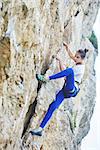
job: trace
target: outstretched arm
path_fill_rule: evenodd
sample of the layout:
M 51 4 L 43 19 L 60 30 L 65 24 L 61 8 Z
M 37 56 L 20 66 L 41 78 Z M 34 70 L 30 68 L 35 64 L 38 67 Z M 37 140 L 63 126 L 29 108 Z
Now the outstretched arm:
M 61 71 L 66 69 L 66 67 L 61 61 L 59 58 L 55 58 L 58 60 L 59 66 L 59 67 Z
M 73 59 L 75 62 L 75 56 L 71 51 L 66 43 L 63 43 L 64 47 L 65 45 L 66 50 L 68 53 L 68 54 L 72 60 Z

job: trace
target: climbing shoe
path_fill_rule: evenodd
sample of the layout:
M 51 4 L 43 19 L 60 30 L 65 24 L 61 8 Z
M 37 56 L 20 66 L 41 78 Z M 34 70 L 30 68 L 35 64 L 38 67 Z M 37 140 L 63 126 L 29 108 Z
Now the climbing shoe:
M 36 74 L 36 76 L 37 80 L 41 81 L 45 83 L 50 80 L 48 79 L 47 79 L 43 76 L 45 75 Z
M 38 128 L 33 130 L 28 133 L 31 133 L 32 137 L 33 135 L 42 136 L 42 130 L 44 130 L 40 127 Z

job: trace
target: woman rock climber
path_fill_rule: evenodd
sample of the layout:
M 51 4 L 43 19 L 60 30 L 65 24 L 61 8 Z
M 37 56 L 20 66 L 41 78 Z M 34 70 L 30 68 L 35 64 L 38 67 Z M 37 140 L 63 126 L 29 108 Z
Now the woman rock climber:
M 64 68 L 62 64 L 61 63 L 60 59 L 56 58 L 58 59 L 60 68 L 62 71 L 56 74 L 52 75 L 48 77 L 44 77 L 43 75 L 37 75 L 37 79 L 42 81 L 45 82 L 51 80 L 60 78 L 64 77 L 65 78 L 65 82 L 63 88 L 58 92 L 54 101 L 50 104 L 48 109 L 39 127 L 39 128 L 34 129 L 29 132 L 33 135 L 41 136 L 42 134 L 42 132 L 44 128 L 52 116 L 53 112 L 58 108 L 63 101 L 65 97 L 66 98 L 74 97 L 78 94 L 79 90 L 79 84 L 81 83 L 84 73 L 85 68 L 85 64 L 84 60 L 87 52 L 89 50 L 85 49 L 83 50 L 81 49 L 77 50 L 75 55 L 71 52 L 66 43 L 63 43 L 63 44 L 65 47 L 66 51 L 67 51 L 69 56 L 73 59 L 75 63 L 74 67 L 68 68 L 67 68 L 64 70 L 63 70 Z

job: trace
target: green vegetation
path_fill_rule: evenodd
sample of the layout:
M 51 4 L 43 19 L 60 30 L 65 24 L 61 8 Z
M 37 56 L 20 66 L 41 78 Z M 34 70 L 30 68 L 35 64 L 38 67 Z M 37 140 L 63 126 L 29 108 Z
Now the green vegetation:
M 98 49 L 98 44 L 96 36 L 93 30 L 92 33 L 90 37 L 89 38 L 90 42 L 93 44 L 94 48 Z

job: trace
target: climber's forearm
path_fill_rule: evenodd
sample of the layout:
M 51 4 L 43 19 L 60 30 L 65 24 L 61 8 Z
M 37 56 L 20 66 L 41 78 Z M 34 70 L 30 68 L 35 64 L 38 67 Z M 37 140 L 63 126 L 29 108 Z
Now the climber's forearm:
M 60 59 L 56 58 L 58 61 L 60 70 L 62 71 L 62 70 L 66 69 L 66 68 L 63 63 L 62 63 Z
M 65 69 L 63 67 L 60 61 L 59 63 L 59 67 L 61 71 Z
M 74 59 L 74 55 L 73 54 L 68 47 L 68 50 L 66 47 L 66 52 L 67 50 L 69 57 L 70 55 L 70 58 Z
M 75 62 L 75 56 L 71 51 L 66 43 L 63 43 L 63 45 L 64 45 L 67 52 L 71 59 L 73 59 Z

